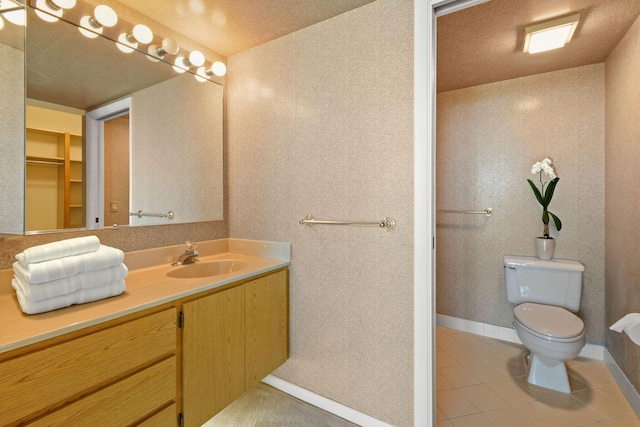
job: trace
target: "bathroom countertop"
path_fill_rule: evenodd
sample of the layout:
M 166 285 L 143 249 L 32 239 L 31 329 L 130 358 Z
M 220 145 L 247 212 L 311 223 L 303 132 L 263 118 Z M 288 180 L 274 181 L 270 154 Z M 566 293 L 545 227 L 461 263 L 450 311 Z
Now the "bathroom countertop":
M 10 284 L 13 275 L 11 269 L 0 271 L 0 321 L 0 353 L 4 352 L 133 313 L 168 302 L 290 265 L 288 244 L 274 243 L 282 249 L 275 259 L 264 255 L 271 255 L 260 250 L 256 251 L 251 250 L 254 242 L 234 239 L 223 239 L 215 241 L 215 254 L 205 256 L 201 250 L 200 262 L 229 259 L 249 261 L 250 266 L 237 272 L 210 277 L 184 279 L 167 277 L 167 273 L 175 268 L 168 263 L 147 266 L 139 259 L 149 259 L 145 256 L 150 253 L 157 257 L 158 251 L 151 250 L 125 254 L 125 263 L 129 268 L 129 274 L 125 280 L 127 288 L 123 294 L 102 300 L 34 315 L 27 315 L 22 312 Z M 170 247 L 169 253 L 178 251 L 185 246 Z M 167 256 L 167 248 L 161 248 L 165 259 Z M 258 242 L 263 247 L 271 242 Z M 10 292 L 6 289 L 8 279 Z

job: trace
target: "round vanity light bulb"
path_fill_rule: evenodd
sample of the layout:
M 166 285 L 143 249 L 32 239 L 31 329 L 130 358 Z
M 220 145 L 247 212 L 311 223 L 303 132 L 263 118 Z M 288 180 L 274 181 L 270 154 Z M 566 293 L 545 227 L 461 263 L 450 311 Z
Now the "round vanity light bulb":
M 118 38 L 118 43 L 116 43 L 117 48 L 124 53 L 129 53 L 133 52 L 135 48 L 139 45 L 135 42 L 133 43 L 128 40 L 127 34 L 123 33 L 121 33 Z
M 26 26 L 26 13 L 24 9 L 11 10 L 13 11 L 4 12 L 4 18 L 8 21 L 15 25 L 22 26 Z
M 197 69 L 196 75 L 194 76 L 197 81 L 202 82 L 209 80 L 209 75 L 208 77 L 206 67 L 202 66 Z
M 159 62 L 161 56 L 159 56 L 157 52 L 158 50 L 158 46 L 156 45 L 150 45 L 147 50 L 148 56 L 147 54 L 147 59 L 151 61 L 152 62 Z
M 169 38 L 165 38 L 162 43 L 162 48 L 166 53 L 167 54 L 173 55 L 177 54 L 179 50 L 179 46 L 177 42 L 173 39 Z
M 176 41 L 170 38 L 165 38 L 162 43 L 161 48 L 156 45 L 150 45 L 147 51 L 149 55 L 146 58 L 153 62 L 157 62 L 162 59 L 168 54 L 174 55 L 178 53 L 179 49 L 179 46 Z
M 173 67 L 174 71 L 181 74 L 185 72 L 187 68 L 188 68 L 184 62 L 184 57 L 180 56 L 178 57 L 177 57 L 174 63 L 175 64 Z
M 76 0 L 45 0 L 47 3 L 52 4 L 59 8 L 64 9 L 69 9 L 73 8 L 76 4 Z
M 111 7 L 104 5 L 98 5 L 94 10 L 94 16 L 96 21 L 101 25 L 107 27 L 112 27 L 117 24 L 118 18 L 116 13 Z
M 217 76 L 224 76 L 226 73 L 226 66 L 223 62 L 219 61 L 215 61 L 212 65 L 212 72 Z
M 34 9 L 36 15 L 41 19 L 46 22 L 54 22 L 58 21 L 58 18 L 42 11 L 37 9 Z M 58 12 L 62 12 L 61 10 Z M 61 16 L 61 15 L 62 14 L 58 15 Z
M 191 66 L 199 67 L 204 65 L 205 61 L 205 57 L 204 56 L 201 52 L 197 51 L 192 51 L 194 52 L 191 52 L 188 59 Z
M 52 8 L 48 0 L 36 0 L 36 9 L 34 9 L 36 15 L 46 22 L 57 22 L 59 17 L 62 17 L 63 11 L 60 7 L 57 7 L 54 3 L 54 7 Z
M 150 43 L 153 39 L 153 34 L 149 27 L 143 24 L 139 24 L 134 27 L 132 33 L 133 37 L 137 42 L 142 44 L 146 44 Z
M 80 20 L 80 25 L 78 29 L 82 35 L 88 38 L 97 38 L 99 34 L 101 34 L 103 30 L 103 27 L 97 28 L 93 27 L 90 22 L 91 18 L 90 16 L 83 16 Z

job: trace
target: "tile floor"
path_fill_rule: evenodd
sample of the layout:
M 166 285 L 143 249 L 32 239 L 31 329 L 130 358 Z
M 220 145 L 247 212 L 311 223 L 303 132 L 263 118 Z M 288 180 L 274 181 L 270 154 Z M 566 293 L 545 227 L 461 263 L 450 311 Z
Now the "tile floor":
M 437 326 L 436 352 L 437 427 L 534 427 L 594 426 L 601 427 L 640 427 L 640 420 L 627 401 L 602 361 L 579 358 L 567 363 L 573 393 L 565 394 L 532 385 L 527 382 L 523 360 L 525 348 L 520 345 Z

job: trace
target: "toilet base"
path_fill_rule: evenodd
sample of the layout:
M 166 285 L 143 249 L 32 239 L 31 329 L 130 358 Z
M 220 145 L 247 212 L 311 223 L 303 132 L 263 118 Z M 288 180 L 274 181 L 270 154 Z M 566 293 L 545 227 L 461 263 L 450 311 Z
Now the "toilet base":
M 530 359 L 527 367 L 528 371 L 528 382 L 535 385 L 565 393 L 571 393 L 569 381 L 565 363 L 561 362 L 553 366 L 544 363 L 537 355 L 530 353 Z

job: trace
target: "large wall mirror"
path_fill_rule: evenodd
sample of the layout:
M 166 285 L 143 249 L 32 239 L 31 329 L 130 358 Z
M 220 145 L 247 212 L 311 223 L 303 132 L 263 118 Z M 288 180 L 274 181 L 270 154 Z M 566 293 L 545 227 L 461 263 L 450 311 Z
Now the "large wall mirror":
M 223 87 L 212 81 L 194 78 L 194 73 L 176 73 L 171 65 L 162 61 L 153 63 L 141 50 L 123 54 L 114 41 L 104 37 L 86 38 L 74 24 L 60 20 L 51 23 L 39 17 L 31 7 L 26 7 L 27 28 L 24 49 L 26 99 L 20 92 L 19 107 L 12 110 L 26 111 L 26 117 L 16 117 L 12 129 L 0 128 L 1 139 L 15 141 L 12 152 L 7 151 L 7 143 L 1 146 L 3 162 L 11 155 L 11 163 L 24 164 L 22 176 L 7 189 L 24 213 L 25 222 L 18 211 L 18 222 L 3 210 L 0 219 L 0 233 L 36 232 L 69 229 L 207 221 L 223 219 Z M 18 64 L 22 51 L 15 41 L 10 45 L 0 38 L 5 47 L 0 48 L 0 63 L 6 64 L 5 51 L 10 49 Z M 0 96 L 12 87 L 12 83 L 3 82 Z M 14 86 L 22 79 L 19 72 L 14 72 Z M 5 167 L 0 180 L 8 187 Z M 0 34 L 10 28 L 19 26 L 5 24 Z M 2 111 L 8 108 L 0 100 Z

